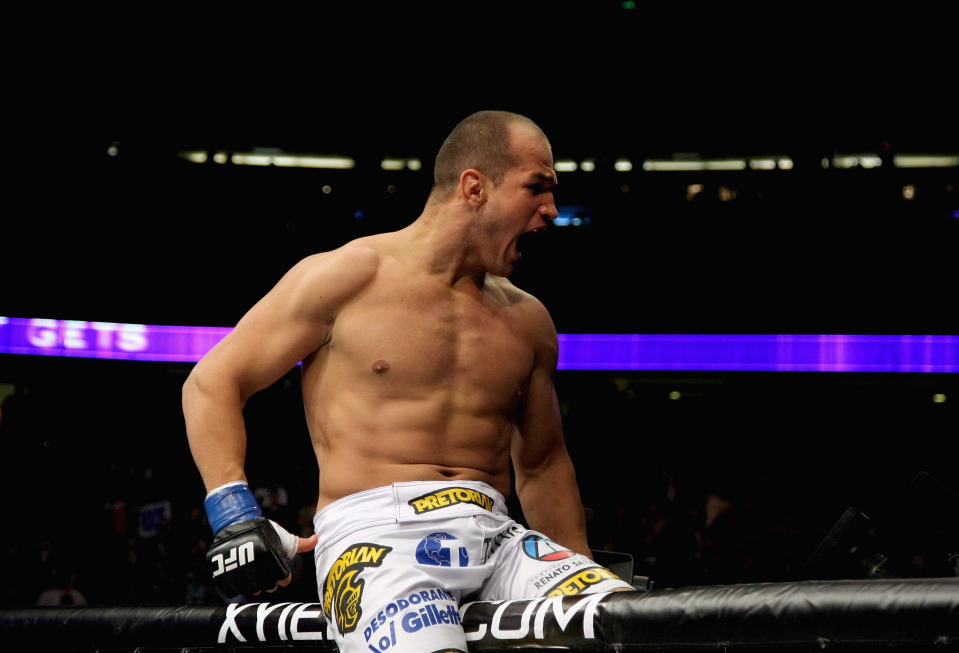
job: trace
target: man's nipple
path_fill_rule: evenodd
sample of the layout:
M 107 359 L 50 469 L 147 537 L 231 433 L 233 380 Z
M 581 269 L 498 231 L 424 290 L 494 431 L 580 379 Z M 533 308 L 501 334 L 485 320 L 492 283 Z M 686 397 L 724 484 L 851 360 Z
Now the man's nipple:
M 381 359 L 376 361 L 372 364 L 371 368 L 374 373 L 381 374 L 387 372 L 390 368 L 390 364 L 385 360 Z

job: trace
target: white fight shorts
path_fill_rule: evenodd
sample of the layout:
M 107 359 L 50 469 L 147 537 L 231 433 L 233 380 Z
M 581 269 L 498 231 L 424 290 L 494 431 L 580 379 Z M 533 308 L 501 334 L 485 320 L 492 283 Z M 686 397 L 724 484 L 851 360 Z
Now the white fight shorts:
M 314 516 L 314 527 L 320 538 L 315 553 L 319 594 L 328 623 L 328 632 L 335 640 L 341 653 L 422 653 L 466 651 L 467 647 L 458 609 L 461 600 L 509 600 L 603 592 L 632 587 L 607 569 L 510 519 L 502 495 L 486 483 L 471 481 L 441 482 L 402 482 L 353 494 L 331 503 Z

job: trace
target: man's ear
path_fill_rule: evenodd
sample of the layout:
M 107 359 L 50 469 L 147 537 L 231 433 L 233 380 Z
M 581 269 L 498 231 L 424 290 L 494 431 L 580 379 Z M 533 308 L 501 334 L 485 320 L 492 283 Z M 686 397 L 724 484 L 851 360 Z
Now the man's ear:
M 488 181 L 487 177 L 480 172 L 472 168 L 463 171 L 460 177 L 459 188 L 462 197 L 470 208 L 479 208 L 484 204 L 487 198 L 487 185 Z

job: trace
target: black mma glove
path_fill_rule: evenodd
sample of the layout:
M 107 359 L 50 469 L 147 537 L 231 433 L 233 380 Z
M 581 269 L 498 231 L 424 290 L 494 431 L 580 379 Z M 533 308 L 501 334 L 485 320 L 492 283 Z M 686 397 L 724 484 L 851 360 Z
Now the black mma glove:
M 223 596 L 230 598 L 240 595 L 248 597 L 263 591 L 273 591 L 279 583 L 290 576 L 290 562 L 297 553 L 299 539 L 274 522 L 262 517 L 262 512 L 247 484 L 243 482 L 235 482 L 219 487 L 208 494 L 204 505 L 216 538 L 206 556 L 214 585 Z
M 297 538 L 270 520 L 261 517 L 235 523 L 225 527 L 217 533 L 207 556 L 215 586 L 224 596 L 233 597 L 240 595 L 248 597 L 265 590 L 273 590 L 279 582 L 288 578 L 291 572 L 289 561 L 296 555 Z

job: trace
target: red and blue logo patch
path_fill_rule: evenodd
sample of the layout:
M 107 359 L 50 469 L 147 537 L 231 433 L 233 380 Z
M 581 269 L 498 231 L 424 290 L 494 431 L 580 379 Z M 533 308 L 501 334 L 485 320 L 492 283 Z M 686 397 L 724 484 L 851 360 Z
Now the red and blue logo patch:
M 522 540 L 523 549 L 526 555 L 532 558 L 542 561 L 553 561 L 565 559 L 575 555 L 573 552 L 565 548 L 550 540 L 538 535 L 529 535 Z

